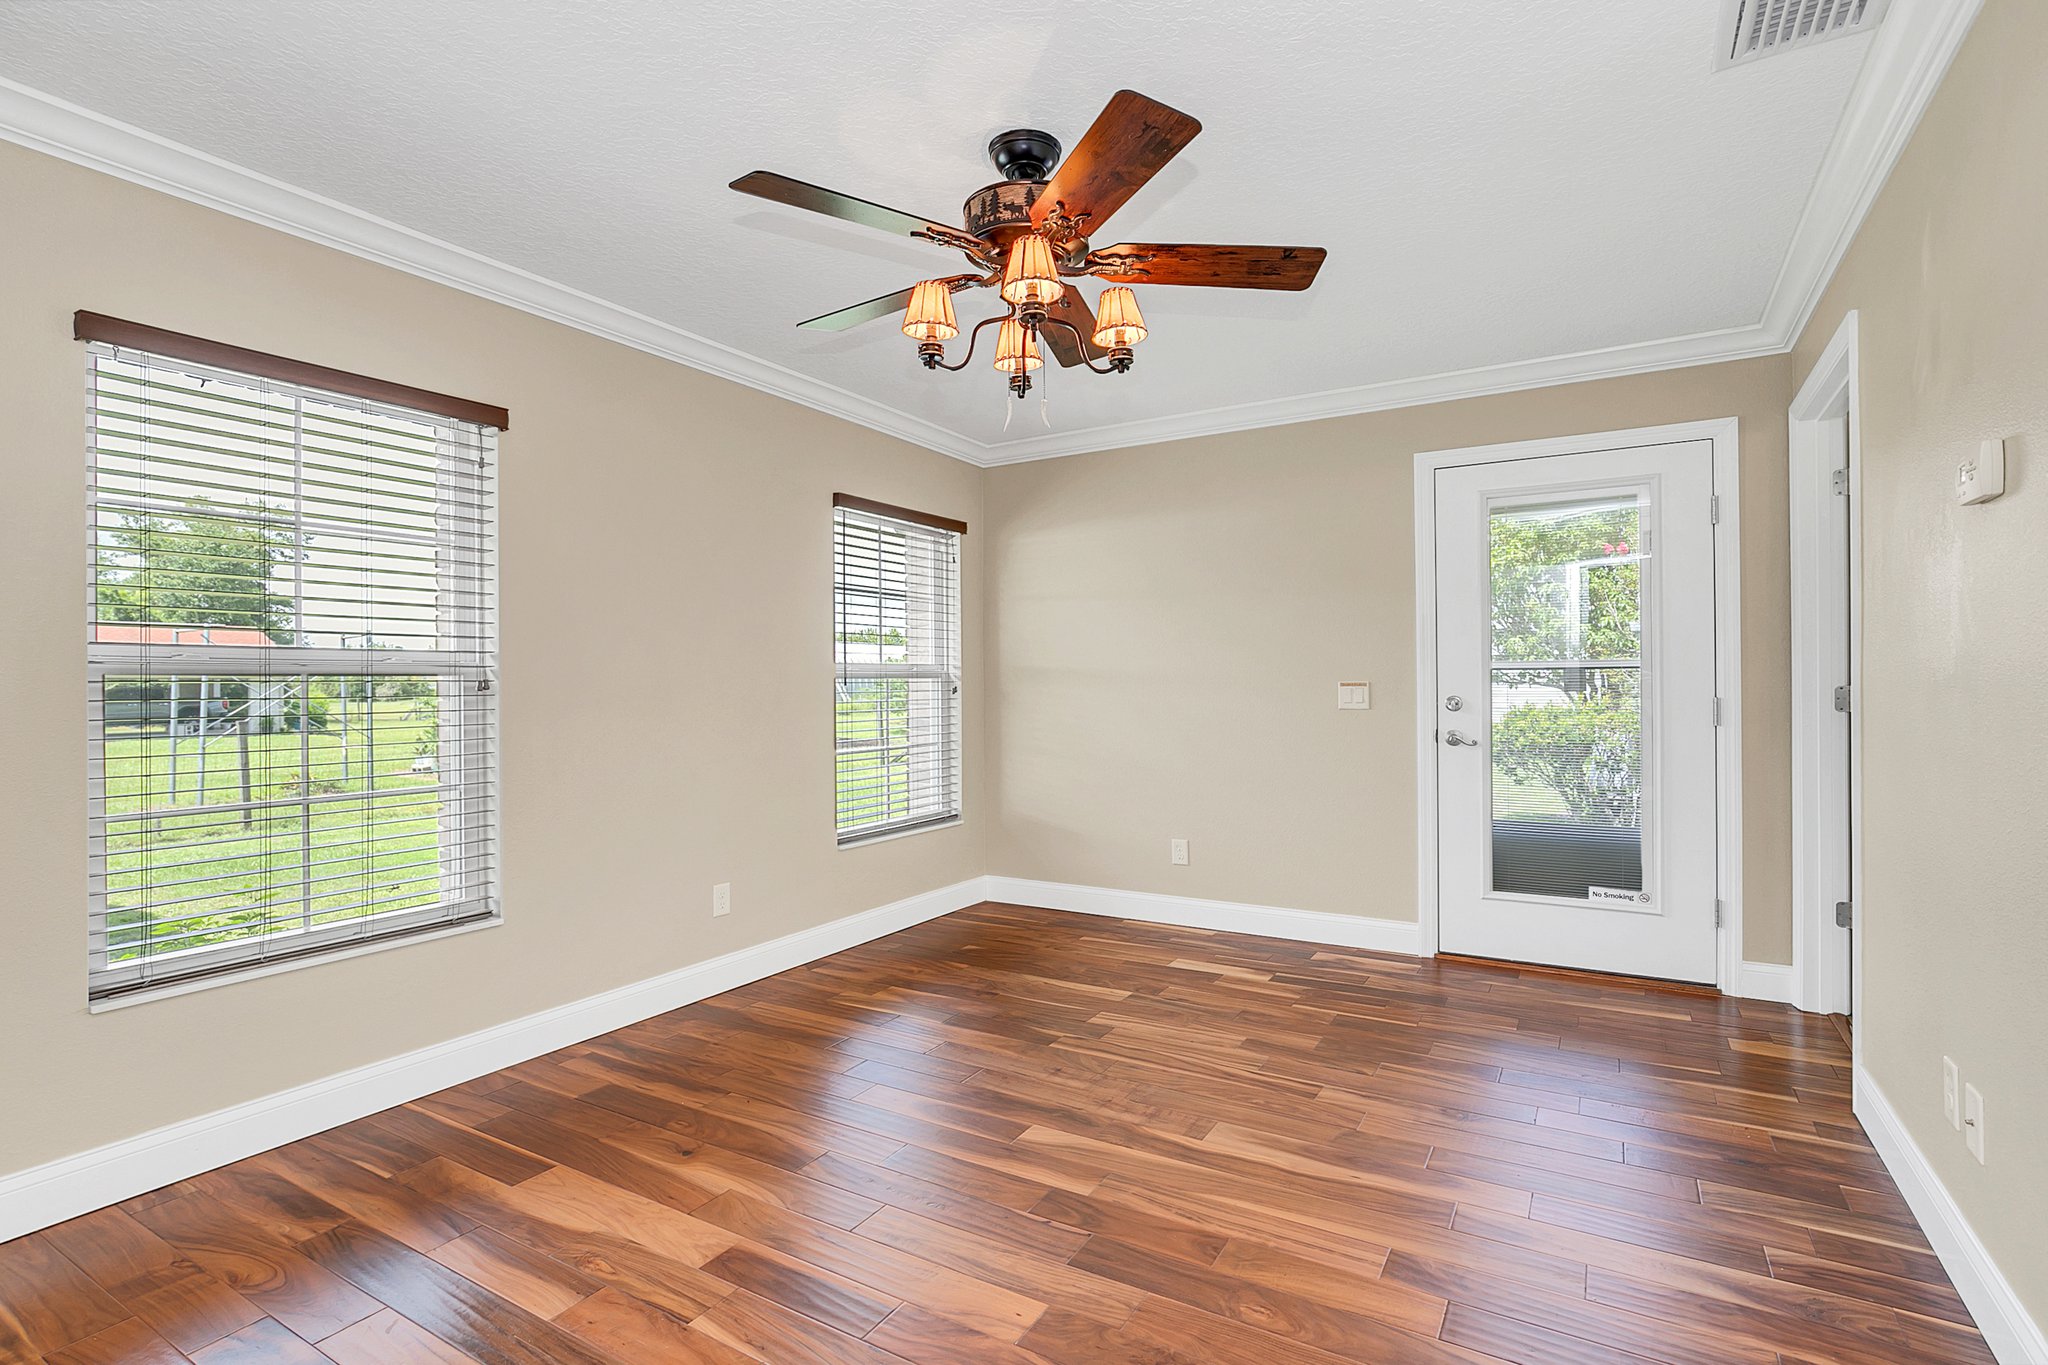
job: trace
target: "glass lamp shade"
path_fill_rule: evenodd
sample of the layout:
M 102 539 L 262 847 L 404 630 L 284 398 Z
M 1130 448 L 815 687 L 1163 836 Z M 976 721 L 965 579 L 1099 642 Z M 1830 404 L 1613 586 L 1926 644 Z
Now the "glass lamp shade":
M 997 370 L 1010 375 L 1020 375 L 1039 368 L 1042 364 L 1035 334 L 1024 327 L 1015 317 L 1003 320 L 999 329 L 997 350 L 994 366 Z
M 1011 249 L 1001 288 L 1001 297 L 1012 305 L 1049 307 L 1058 301 L 1065 287 L 1059 277 L 1051 247 L 1045 238 L 1034 233 L 1027 233 L 1017 238 Z
M 947 284 L 939 280 L 924 280 L 914 286 L 901 331 L 907 336 L 919 342 L 942 342 L 955 338 L 959 331 Z
M 1115 286 L 1104 290 L 1100 296 L 1097 308 L 1097 326 L 1092 339 L 1097 346 L 1106 349 L 1131 347 L 1147 338 L 1148 332 L 1133 291 L 1129 287 Z

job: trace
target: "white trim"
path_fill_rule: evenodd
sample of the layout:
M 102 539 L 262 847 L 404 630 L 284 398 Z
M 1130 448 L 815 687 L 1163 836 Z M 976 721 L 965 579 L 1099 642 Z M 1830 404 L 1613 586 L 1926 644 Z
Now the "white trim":
M 1437 659 L 1435 470 L 1439 467 L 1427 455 L 1417 454 L 1414 481 L 1415 631 L 1416 764 L 1417 892 L 1418 952 L 1433 957 L 1439 948 L 1438 808 Z
M 919 924 L 988 899 L 984 878 L 977 877 L 568 1004 L 0 1178 L 0 1242 L 413 1099 Z
M 921 824 L 910 828 L 892 829 L 835 841 L 835 847 L 840 850 L 850 850 L 938 831 L 958 828 L 964 821 L 964 815 L 958 814 L 944 820 Z
M 420 943 L 500 927 L 504 921 L 501 913 L 444 927 L 348 946 L 337 947 L 306 956 L 279 961 L 258 961 L 245 968 L 194 978 L 175 979 L 162 985 L 88 1002 L 87 1011 L 93 1014 L 115 1011 L 230 984 L 414 945 Z
M 2029 1313 L 1873 1078 L 1859 1064 L 1854 1071 L 1854 1111 L 2000 1365 L 2048 1365 L 2048 1338 Z
M 1980 10 L 1983 0 L 1896 0 L 1876 34 L 1810 193 L 1761 320 L 1745 326 L 999 443 L 980 442 L 915 415 L 301 189 L 19 84 L 0 79 L 0 138 L 656 354 L 977 465 L 991 466 L 1772 354 L 1790 350 Z
M 1730 993 L 1741 997 L 1787 1004 L 1793 1004 L 1793 968 L 1784 964 L 1742 961 L 1736 979 L 1736 988 Z
M 1857 968 L 1846 948 L 1851 937 L 1833 923 L 1833 902 L 1854 897 L 1860 876 L 1861 732 L 1856 705 L 1860 692 L 1861 600 L 1852 586 L 1860 581 L 1860 382 L 1858 376 L 1858 314 L 1852 310 L 1843 319 L 1788 411 L 1791 648 L 1793 938 L 1794 1002 L 1805 1011 L 1842 1013 L 1856 996 Z M 1835 421 L 1847 421 L 1847 544 L 1842 544 L 1832 482 L 1836 437 L 1828 429 Z M 1845 682 L 1850 689 L 1849 725 L 1841 726 L 1834 708 L 1834 687 Z M 1848 658 L 1845 677 L 1839 650 L 1846 634 Z
M 1787 252 L 1760 326 L 1788 351 L 1797 343 L 1829 283 L 1982 8 L 1983 0 L 1894 0 L 1874 35 Z
M 991 875 L 986 878 L 987 898 L 992 901 L 1183 927 L 1237 933 L 1411 956 L 1417 955 L 1417 926 L 1411 923 L 1358 916 Z
M 585 293 L 11 81 L 0 79 L 0 138 L 164 193 L 451 287 L 710 373 L 931 449 L 977 463 L 981 445 L 913 415 Z
M 1714 495 L 1717 512 L 1714 541 L 1716 624 L 1716 688 L 1719 724 L 1716 749 L 1718 865 L 1718 892 L 1723 914 L 1721 941 L 1721 989 L 1748 996 L 1744 957 L 1745 945 L 1742 734 L 1743 730 L 1741 562 L 1742 558 L 1739 421 L 1731 417 L 1714 440 Z
M 1714 528 L 1716 690 L 1722 707 L 1716 746 L 1718 895 L 1724 910 L 1717 952 L 1717 983 L 1725 993 L 1748 995 L 1741 940 L 1743 927 L 1741 794 L 1740 423 L 1728 418 L 1420 453 L 1415 456 L 1414 521 L 1416 604 L 1417 908 L 1420 951 L 1433 955 L 1438 944 L 1436 725 L 1435 552 L 1434 476 L 1443 468 L 1699 440 L 1712 442 L 1713 484 L 1720 514 Z
M 1381 411 L 1783 353 L 1790 345 L 1782 336 L 1751 326 L 1373 384 L 1053 434 L 989 446 L 978 463 L 993 466 Z

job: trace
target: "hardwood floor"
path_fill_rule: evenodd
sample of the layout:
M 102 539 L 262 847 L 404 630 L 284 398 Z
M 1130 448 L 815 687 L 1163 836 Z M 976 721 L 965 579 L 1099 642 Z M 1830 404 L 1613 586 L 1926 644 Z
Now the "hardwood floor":
M 915 1362 L 1113 1362 L 1118 1365 L 1483 1361 L 1771 1365 L 1992 1360 L 1849 1108 L 1848 1056 L 1833 1022 L 1772 1005 L 1467 962 L 1433 962 L 987 904 L 0 1246 L 0 1361 L 93 1362 Z

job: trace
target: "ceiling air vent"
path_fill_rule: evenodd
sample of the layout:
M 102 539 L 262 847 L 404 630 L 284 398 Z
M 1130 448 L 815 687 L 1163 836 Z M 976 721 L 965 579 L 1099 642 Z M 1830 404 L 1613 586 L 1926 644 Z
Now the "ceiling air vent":
M 1721 69 L 1837 38 L 1874 30 L 1890 0 L 1723 0 L 1716 68 Z

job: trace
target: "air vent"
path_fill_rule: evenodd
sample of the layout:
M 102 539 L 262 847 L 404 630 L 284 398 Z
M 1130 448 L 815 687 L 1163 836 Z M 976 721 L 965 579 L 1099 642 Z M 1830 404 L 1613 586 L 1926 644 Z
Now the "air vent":
M 1721 69 L 1841 37 L 1872 31 L 1881 19 L 1890 0 L 1723 0 L 1716 67 Z

